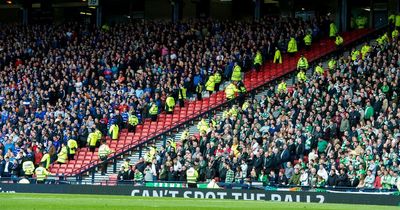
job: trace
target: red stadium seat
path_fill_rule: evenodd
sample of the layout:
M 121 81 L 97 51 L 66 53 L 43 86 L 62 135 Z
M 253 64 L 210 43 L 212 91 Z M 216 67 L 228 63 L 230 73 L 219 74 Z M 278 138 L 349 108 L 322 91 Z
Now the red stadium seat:
M 196 116 L 200 113 L 204 112 L 222 103 L 226 100 L 224 91 L 222 89 L 217 93 L 212 94 L 209 98 L 204 98 L 203 101 L 185 101 L 185 105 L 182 109 L 178 106 L 175 107 L 173 115 L 168 115 L 161 113 L 158 118 L 158 122 L 151 122 L 150 119 L 144 119 L 143 124 L 137 125 L 135 133 L 127 133 L 126 129 L 121 132 L 118 141 L 110 141 L 108 135 L 106 138 L 110 148 L 117 149 L 133 143 L 139 143 L 139 140 L 167 130 L 178 123 L 182 122 Z M 244 83 L 249 91 L 273 79 L 277 78 L 295 70 L 297 62 L 298 56 L 290 57 L 283 55 L 284 64 L 276 64 L 268 63 L 262 67 L 260 72 L 251 71 L 245 74 L 245 79 Z M 51 167 L 51 171 L 71 173 L 73 170 L 78 169 L 94 160 L 98 160 L 97 153 L 92 153 L 88 151 L 88 148 L 80 148 L 75 157 L 76 161 L 67 166 L 56 166 L 59 164 L 53 164 Z M 335 49 L 334 43 L 329 40 L 322 40 L 318 43 L 314 43 L 310 51 L 306 52 L 309 62 L 319 58 L 331 52 Z M 365 29 L 356 31 L 344 33 L 343 37 L 345 41 L 345 45 L 360 38 L 371 31 Z

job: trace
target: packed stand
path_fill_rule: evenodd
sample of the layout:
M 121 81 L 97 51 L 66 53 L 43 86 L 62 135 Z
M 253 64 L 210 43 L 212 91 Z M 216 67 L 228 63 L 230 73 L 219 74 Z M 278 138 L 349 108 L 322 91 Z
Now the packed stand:
M 179 142 L 168 141 L 167 146 L 158 149 L 151 147 L 144 157 L 137 164 L 129 165 L 129 159 L 125 163 L 118 175 L 120 180 L 133 180 L 137 182 L 158 180 L 172 182 L 181 181 L 190 183 L 194 176 L 196 182 L 209 182 L 211 187 L 229 187 L 261 181 L 265 186 L 278 187 L 302 186 L 315 188 L 324 187 L 395 190 L 400 188 L 399 167 L 400 141 L 400 109 L 398 105 L 400 79 L 398 50 L 400 46 L 398 39 L 399 34 L 397 30 L 388 34 L 386 33 L 373 42 L 364 44 L 360 49 L 352 49 L 348 56 L 328 59 L 328 68 L 323 68 L 321 63 L 312 67 L 313 76 L 309 78 L 300 71 L 293 86 L 288 88 L 284 80 L 276 86 L 270 86 L 260 100 L 252 98 L 229 107 L 224 112 L 222 118 L 214 116 L 209 122 L 203 118 L 198 125 L 199 135 L 190 136 L 187 129 Z M 187 171 L 195 168 L 195 173 Z
M 296 39 L 300 46 L 306 33 L 312 34 L 315 40 L 324 35 L 328 30 L 322 29 L 328 21 L 327 17 L 307 22 L 297 19 L 286 20 L 269 17 L 260 22 L 199 20 L 195 20 L 174 24 L 167 22 L 137 22 L 99 28 L 76 24 L 23 26 L 19 25 L 2 25 L 0 32 L 0 81 L 1 85 L 0 100 L 1 124 L 0 143 L 0 177 L 19 177 L 27 173 L 23 168 L 23 162 L 30 160 L 36 168 L 41 164 L 47 169 L 54 162 L 62 164 L 73 158 L 78 148 L 88 146 L 93 153 L 107 134 L 113 139 L 118 139 L 119 130 L 127 128 L 133 133 L 137 124 L 141 123 L 147 118 L 157 119 L 157 114 L 163 111 L 172 112 L 176 100 L 183 107 L 185 99 L 201 99 L 206 89 L 210 93 L 217 91 L 220 84 L 230 80 L 236 66 L 241 67 L 239 73 L 255 68 L 259 68 L 263 60 L 272 59 L 276 48 L 285 51 L 290 38 Z M 207 83 L 214 75 L 212 88 Z M 29 163 L 28 175 L 33 172 Z

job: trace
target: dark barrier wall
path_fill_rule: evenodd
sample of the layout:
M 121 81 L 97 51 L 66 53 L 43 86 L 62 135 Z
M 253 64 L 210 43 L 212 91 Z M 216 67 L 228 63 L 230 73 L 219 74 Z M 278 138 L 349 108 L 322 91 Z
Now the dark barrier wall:
M 149 188 L 129 186 L 106 186 L 84 185 L 34 185 L 12 184 L 0 184 L 0 193 L 55 193 L 78 194 L 92 194 L 115 195 L 140 196 L 149 197 L 179 197 L 188 198 L 211 199 L 224 199 L 247 200 L 260 200 L 271 201 L 294 202 L 321 203 L 336 203 L 357 204 L 380 205 L 394 205 L 396 206 L 400 204 L 400 196 L 393 195 L 353 193 L 302 192 L 269 191 L 255 190 L 229 190 L 199 189 Z

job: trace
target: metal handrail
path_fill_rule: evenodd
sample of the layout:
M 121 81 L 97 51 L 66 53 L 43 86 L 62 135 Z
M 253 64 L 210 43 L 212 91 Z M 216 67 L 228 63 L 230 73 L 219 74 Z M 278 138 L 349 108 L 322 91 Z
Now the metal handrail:
M 184 121 L 172 122 L 170 128 L 163 131 L 153 136 L 149 136 L 143 137 L 137 142 L 129 144 L 114 152 L 112 156 L 108 158 L 105 161 L 109 162 L 117 159 L 121 156 L 138 148 L 151 141 L 161 137 L 174 130 L 184 126 L 189 122 L 193 121 L 218 109 L 224 106 L 228 105 L 228 102 L 237 102 L 237 97 L 233 100 L 229 101 L 223 100 L 221 104 L 217 104 L 221 101 L 216 100 L 214 104 L 210 105 L 213 107 L 205 111 L 200 110 L 191 114 L 186 117 Z M 293 72 L 297 69 L 289 67 L 287 70 L 283 69 L 280 75 L 269 75 L 272 77 L 267 81 L 259 81 L 253 86 L 249 88 L 249 93 L 254 93 L 262 87 L 274 81 L 279 78 L 283 77 Z M 367 29 L 365 34 L 360 37 L 353 37 L 349 40 L 345 40 L 344 45 L 346 48 L 347 46 L 357 44 L 358 41 L 363 40 L 372 35 L 379 33 L 387 27 L 383 27 L 379 29 Z M 79 178 L 85 173 L 93 170 L 100 165 L 99 160 L 94 160 L 78 169 L 75 169 L 70 175 Z M 322 59 L 328 56 L 338 50 L 335 48 L 331 48 L 325 53 L 318 56 L 314 58 L 309 59 L 309 63 L 313 63 Z M 222 91 L 217 92 L 212 95 L 221 93 Z M 155 133 L 162 131 L 157 129 Z M 266 65 L 267 63 L 262 64 Z M 302 52 L 300 51 L 298 54 Z
M 318 187 L 295 185 L 264 185 L 264 187 L 260 181 L 252 181 L 254 182 L 239 183 L 235 182 L 231 183 L 218 182 L 217 184 L 223 188 L 226 187 L 235 188 L 240 187 L 247 190 L 261 189 L 274 191 L 281 189 L 291 189 L 296 188 L 295 191 L 307 191 L 330 190 L 335 191 L 358 192 L 372 192 L 379 193 L 398 192 L 397 188 L 385 189 L 370 188 L 362 187 L 363 188 L 340 186 L 327 186 L 327 185 Z M 138 186 L 146 186 L 146 183 L 161 184 L 182 184 L 182 188 L 187 188 L 186 182 L 180 181 L 170 181 L 136 182 L 132 180 L 113 180 L 95 181 L 69 180 L 58 179 L 57 177 L 49 177 L 45 183 L 49 185 L 58 185 L 62 184 L 71 185 L 93 185 L 116 186 L 120 185 L 127 186 L 125 185 Z M 9 184 L 16 183 L 23 178 L 2 177 L 0 180 L 0 184 Z M 37 184 L 35 178 L 28 178 L 30 184 Z M 197 184 L 208 184 L 208 182 L 197 182 Z M 160 186 L 154 186 L 158 187 L 164 188 Z

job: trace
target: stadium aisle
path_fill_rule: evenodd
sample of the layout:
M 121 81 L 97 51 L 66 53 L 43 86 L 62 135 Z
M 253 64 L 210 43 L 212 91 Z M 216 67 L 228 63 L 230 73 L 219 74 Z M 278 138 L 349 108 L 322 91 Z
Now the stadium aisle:
M 158 122 L 145 121 L 145 123 L 137 128 L 137 132 L 135 134 L 131 133 L 121 133 L 119 140 L 115 141 L 108 140 L 111 149 L 119 153 L 138 143 L 142 139 L 148 139 L 173 127 L 174 124 L 178 124 L 184 122 L 190 116 L 195 116 L 203 112 L 224 102 L 225 100 L 225 96 L 223 91 L 218 91 L 220 92 L 210 95 L 212 96 L 201 101 L 191 101 L 183 108 L 175 107 L 174 114 L 171 116 L 166 116 L 166 114 L 160 114 Z M 325 39 L 317 43 L 316 42 L 308 52 L 299 52 L 296 56 L 292 57 L 284 56 L 283 60 L 283 64 L 279 65 L 270 62 L 263 66 L 263 70 L 259 72 L 251 71 L 245 75 L 244 83 L 247 89 L 251 90 L 263 85 L 265 82 L 273 80 L 294 70 L 296 66 L 298 58 L 302 53 L 307 57 L 310 62 L 335 50 L 334 44 L 331 40 Z M 93 153 L 89 152 L 87 148 L 81 148 L 76 155 L 76 160 L 70 161 L 66 164 L 60 166 L 57 164 L 52 165 L 51 172 L 53 173 L 69 175 L 79 173 L 82 169 L 98 163 L 98 157 L 97 152 Z M 365 29 L 354 31 L 343 34 L 345 45 L 364 36 L 371 30 Z

